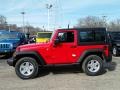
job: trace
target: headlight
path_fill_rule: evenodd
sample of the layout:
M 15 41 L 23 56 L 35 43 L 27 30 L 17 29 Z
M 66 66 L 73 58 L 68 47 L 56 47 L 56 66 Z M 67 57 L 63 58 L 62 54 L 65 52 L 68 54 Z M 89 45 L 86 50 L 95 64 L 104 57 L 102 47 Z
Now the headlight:
M 120 44 L 115 44 L 118 46 L 120 46 Z

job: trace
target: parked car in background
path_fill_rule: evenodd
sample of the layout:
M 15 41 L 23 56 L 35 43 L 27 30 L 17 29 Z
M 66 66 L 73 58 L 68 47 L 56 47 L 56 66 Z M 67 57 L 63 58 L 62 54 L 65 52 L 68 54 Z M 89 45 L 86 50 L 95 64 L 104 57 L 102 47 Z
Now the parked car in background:
M 3 55 L 8 56 L 12 54 L 15 50 L 17 47 L 17 46 L 25 44 L 26 39 L 25 38 L 25 34 L 21 33 L 22 32 L 12 31 L 4 30 L 0 30 L 0 55 Z
M 37 33 L 36 42 L 39 43 L 50 41 L 48 40 L 51 38 L 52 32 L 39 32 Z
M 30 36 L 27 42 L 28 42 L 28 44 L 32 43 L 36 43 L 36 35 L 32 35 L 34 36 Z
M 120 31 L 109 31 L 108 33 L 109 41 L 110 39 L 111 49 L 113 56 L 118 56 L 120 53 Z

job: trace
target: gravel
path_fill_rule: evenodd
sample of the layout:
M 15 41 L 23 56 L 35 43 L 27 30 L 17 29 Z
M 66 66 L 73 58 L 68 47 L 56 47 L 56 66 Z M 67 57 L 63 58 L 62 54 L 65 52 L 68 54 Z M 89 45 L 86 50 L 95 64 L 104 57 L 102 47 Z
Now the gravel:
M 120 57 L 113 57 L 113 60 L 111 68 L 106 70 L 102 75 L 96 76 L 88 76 L 83 73 L 79 70 L 79 67 L 64 67 L 48 68 L 50 69 L 46 68 L 41 70 L 39 77 L 35 78 L 36 79 L 23 80 L 18 77 L 15 72 L 13 67 L 8 66 L 6 62 L 6 60 L 0 60 L 0 90 L 120 90 Z

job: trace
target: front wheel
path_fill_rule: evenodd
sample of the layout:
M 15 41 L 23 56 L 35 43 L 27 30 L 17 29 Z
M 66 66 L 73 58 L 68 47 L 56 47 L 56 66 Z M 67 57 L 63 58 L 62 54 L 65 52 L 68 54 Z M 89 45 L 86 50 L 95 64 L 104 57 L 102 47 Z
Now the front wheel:
M 102 72 L 103 68 L 103 61 L 99 56 L 95 55 L 91 55 L 87 57 L 83 63 L 82 66 L 83 71 L 88 75 L 92 76 L 96 76 L 100 74 Z
M 25 58 L 21 58 L 20 61 L 19 59 L 15 66 L 15 70 L 17 75 L 22 79 L 31 79 L 36 77 L 38 73 L 38 68 L 39 70 L 38 65 L 35 59 L 30 57 L 23 57 Z

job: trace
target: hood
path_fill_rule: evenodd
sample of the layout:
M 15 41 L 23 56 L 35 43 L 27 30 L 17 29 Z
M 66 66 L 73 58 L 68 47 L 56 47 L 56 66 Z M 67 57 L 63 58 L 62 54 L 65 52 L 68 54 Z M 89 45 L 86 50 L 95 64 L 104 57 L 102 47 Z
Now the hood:
M 50 44 L 50 42 L 46 43 L 35 43 L 23 45 L 19 46 L 18 49 L 19 47 L 21 51 L 27 51 L 34 50 L 38 50 L 38 48 L 45 48 L 49 46 Z
M 19 39 L 2 39 L 1 38 L 0 43 L 17 43 L 21 40 Z

